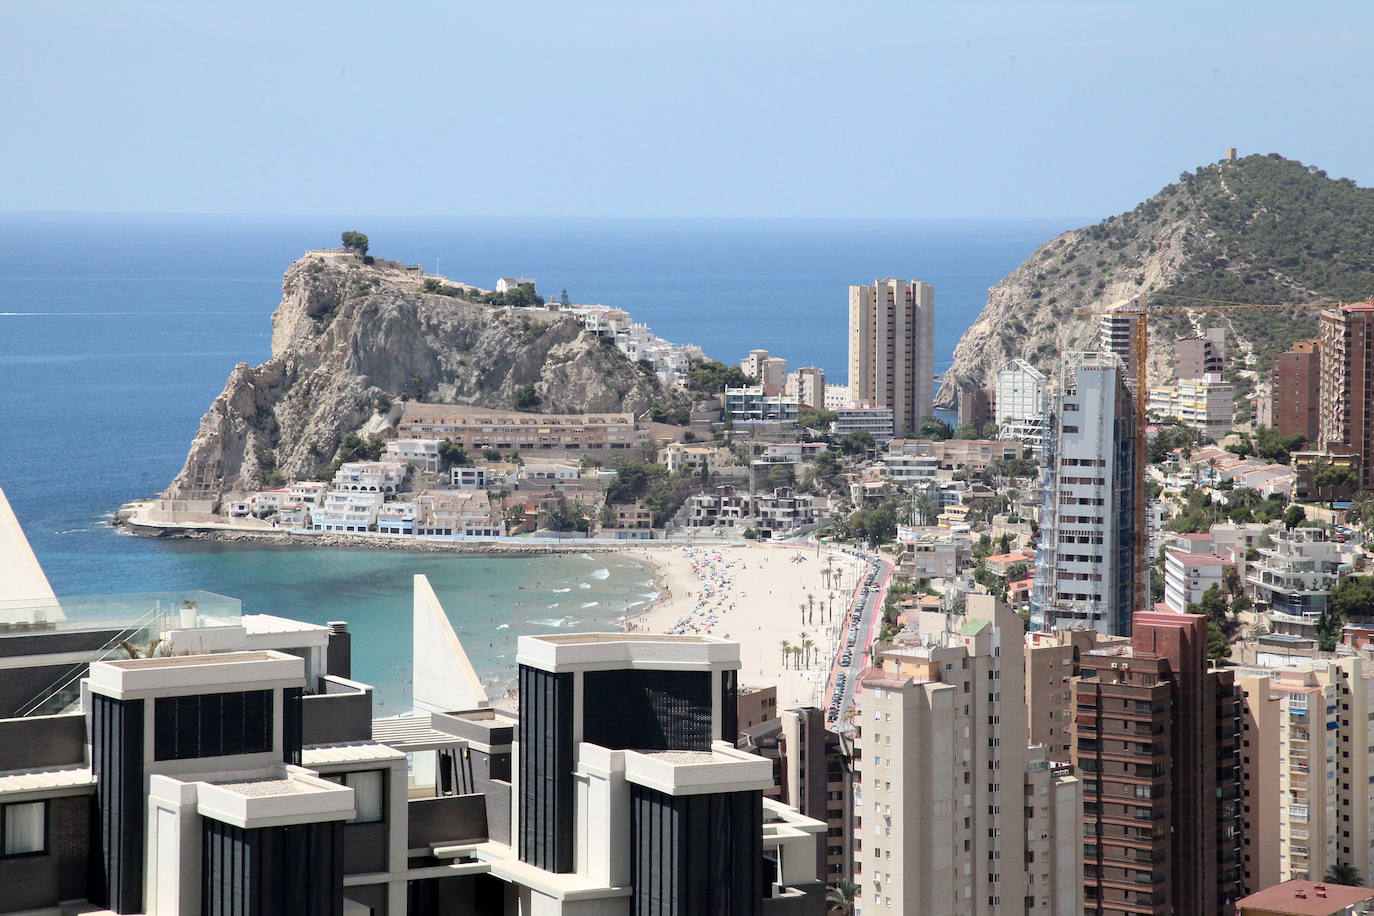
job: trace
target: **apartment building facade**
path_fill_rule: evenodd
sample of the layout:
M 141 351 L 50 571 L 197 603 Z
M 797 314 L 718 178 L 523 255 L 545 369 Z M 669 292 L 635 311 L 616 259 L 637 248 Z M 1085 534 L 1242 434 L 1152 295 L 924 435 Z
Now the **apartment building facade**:
M 802 406 L 816 408 L 826 408 L 826 377 L 824 371 L 817 367 L 803 367 L 796 372 L 796 390 L 793 392 Z
M 647 442 L 647 432 L 636 429 L 633 415 L 627 413 L 570 415 L 540 414 L 494 410 L 458 405 L 425 404 L 412 402 L 407 404 L 398 425 L 398 433 L 401 438 L 448 440 L 468 450 L 496 449 L 502 451 L 559 450 L 572 451 L 633 449 Z
M 932 414 L 934 393 L 934 290 L 929 284 L 915 280 L 908 282 L 887 278 L 866 286 L 851 286 L 849 292 L 849 369 L 850 401 L 892 409 L 894 425 L 898 432 L 917 429 L 924 418 Z
M 1177 551 L 1167 551 L 1165 555 L 1165 587 L 1163 604 L 1176 613 L 1186 613 L 1189 604 L 1200 602 L 1204 593 L 1211 587 L 1224 588 L 1227 570 L 1236 570 L 1236 563 L 1226 557 L 1212 553 L 1193 553 Z
M 1045 747 L 1049 760 L 1066 763 L 1072 760 L 1072 730 L 1074 715 L 1071 681 L 1080 673 L 1080 657 L 1097 648 L 1126 641 L 1124 637 L 1105 637 L 1088 628 L 1025 633 L 1025 697 L 1027 712 L 1029 744 Z
M 942 644 L 897 644 L 881 653 L 879 666 L 865 668 L 859 676 L 863 689 L 857 744 L 860 771 L 856 791 L 855 873 L 860 893 L 856 916 L 1032 913 L 1077 914 L 1081 912 L 1082 845 L 1075 825 L 1080 809 L 1081 783 L 1064 768 L 1051 768 L 1043 748 L 1027 748 L 1020 624 L 1017 614 L 989 595 L 969 594 L 966 622 Z
M 1041 509 L 1041 539 L 1032 594 L 1032 629 L 1041 630 L 1087 626 L 1107 635 L 1129 635 L 1134 608 L 1137 573 L 1134 560 L 1135 504 L 1135 438 L 1134 405 L 1119 358 L 1108 353 L 1067 352 L 1060 364 L 1047 418 L 1044 500 Z
M 1225 332 L 1224 328 L 1210 328 L 1203 335 L 1175 340 L 1174 350 L 1175 378 L 1179 380 L 1190 379 L 1199 379 L 1211 374 L 1220 376 L 1224 371 L 1224 354 Z
M 809 817 L 824 821 L 827 827 L 824 842 L 817 845 L 817 871 L 830 886 L 853 877 L 853 768 L 852 745 L 836 733 L 825 728 L 825 712 L 817 707 L 799 707 L 781 711 L 779 715 L 744 730 L 737 746 L 774 762 L 775 797 Z
M 1206 439 L 1215 441 L 1225 436 L 1233 427 L 1235 411 L 1235 389 L 1218 374 L 1199 377 L 1180 378 L 1174 385 L 1152 387 L 1149 391 L 1147 409 L 1151 416 L 1162 419 L 1172 418 L 1200 431 Z
M 1282 881 L 1299 879 L 1319 881 L 1337 864 L 1350 865 L 1362 875 L 1374 867 L 1374 847 L 1368 842 L 1374 819 L 1374 799 L 1369 796 L 1370 777 L 1374 774 L 1374 752 L 1370 739 L 1374 732 L 1374 659 L 1367 648 L 1352 657 L 1296 661 L 1282 667 L 1245 669 L 1237 676 L 1244 693 L 1247 746 L 1243 749 L 1242 773 L 1250 793 L 1245 799 L 1247 820 L 1245 868 L 1252 874 L 1248 884 L 1252 891 Z
M 1301 434 L 1310 443 L 1318 443 L 1320 427 L 1320 394 L 1321 374 L 1319 338 L 1297 342 L 1288 351 L 1274 355 L 1271 378 L 1272 426 L 1285 438 Z
M 1043 416 L 1047 377 L 1023 359 L 1014 359 L 1002 366 L 997 372 L 995 388 L 994 418 L 1000 429 L 1015 422 Z
M 1208 669 L 1206 616 L 1140 611 L 1133 624 L 1130 646 L 1093 651 L 1080 656 L 1080 675 L 1074 682 L 1073 763 L 1083 778 L 1084 912 L 1103 916 L 1203 916 L 1232 914 L 1241 891 L 1240 702 L 1232 671 Z
M 1361 488 L 1370 488 L 1374 483 L 1374 419 L 1369 416 L 1371 398 L 1374 392 L 1374 302 L 1363 302 L 1321 311 L 1320 324 L 1319 440 L 1321 448 L 1346 447 L 1358 455 Z

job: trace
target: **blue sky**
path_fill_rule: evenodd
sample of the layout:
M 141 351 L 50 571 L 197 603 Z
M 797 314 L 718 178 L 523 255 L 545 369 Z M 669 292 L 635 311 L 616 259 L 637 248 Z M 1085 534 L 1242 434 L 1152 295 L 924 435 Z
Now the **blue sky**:
M 0 0 L 0 210 L 160 211 L 474 216 L 1099 217 L 1127 209 L 1233 144 L 1244 153 L 1280 152 L 1366 185 L 1374 182 L 1368 91 L 1374 83 L 1374 21 L 1366 3 L 1218 2 L 723 2 L 676 0 L 468 3 L 90 2 Z

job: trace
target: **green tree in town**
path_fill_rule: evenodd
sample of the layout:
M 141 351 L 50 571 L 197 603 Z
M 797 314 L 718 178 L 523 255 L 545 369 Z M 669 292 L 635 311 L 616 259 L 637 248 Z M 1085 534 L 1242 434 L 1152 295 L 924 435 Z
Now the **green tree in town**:
M 952 438 L 954 431 L 950 425 L 933 416 L 928 416 L 922 420 L 916 432 L 919 438 L 935 440 L 946 440 Z
M 1208 643 L 1207 654 L 1210 659 L 1217 661 L 1230 657 L 1232 651 L 1224 631 L 1216 622 L 1208 621 Z
M 1295 504 L 1288 507 L 1283 515 L 1283 523 L 1286 530 L 1291 530 L 1299 525 L 1306 520 L 1306 511 L 1300 506 Z

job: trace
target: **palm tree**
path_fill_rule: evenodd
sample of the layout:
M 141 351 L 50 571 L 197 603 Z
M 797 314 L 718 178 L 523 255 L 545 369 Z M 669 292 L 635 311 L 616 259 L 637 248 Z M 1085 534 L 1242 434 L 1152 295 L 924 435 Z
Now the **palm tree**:
M 139 647 L 126 640 L 120 640 L 118 644 L 129 659 L 151 658 L 160 656 L 159 648 L 162 643 L 162 638 L 154 638 L 148 642 L 145 647 Z
M 801 622 L 804 627 L 806 624 L 806 618 L 807 606 L 805 602 L 800 602 L 799 607 L 801 618 Z
M 1363 886 L 1363 880 L 1359 872 L 1354 866 L 1347 863 L 1337 862 L 1329 867 L 1324 877 L 1324 881 L 1336 884 L 1357 887 Z
M 810 655 L 811 651 L 815 644 L 813 640 L 808 637 L 803 636 L 801 642 L 801 646 L 807 658 L 806 664 L 809 668 Z
M 827 617 L 826 619 L 828 624 L 833 618 L 833 601 L 836 594 L 832 591 L 828 593 Z
M 801 668 L 801 658 L 803 650 L 800 646 L 793 646 L 792 651 L 796 667 Z
M 938 516 L 938 509 L 934 500 L 928 493 L 921 493 L 916 496 L 915 501 L 915 505 L 917 513 L 920 517 L 920 523 L 923 525 L 930 525 L 932 518 Z
M 807 619 L 808 625 L 811 625 L 814 611 L 815 601 L 815 597 L 813 593 L 807 593 L 807 602 L 808 608 Z
M 826 900 L 830 912 L 838 911 L 843 914 L 851 914 L 853 910 L 857 888 L 854 882 L 846 879 L 827 889 Z
M 780 647 L 783 653 L 784 667 L 786 668 L 788 658 L 792 652 L 792 643 L 788 640 L 785 639 L 780 642 Z

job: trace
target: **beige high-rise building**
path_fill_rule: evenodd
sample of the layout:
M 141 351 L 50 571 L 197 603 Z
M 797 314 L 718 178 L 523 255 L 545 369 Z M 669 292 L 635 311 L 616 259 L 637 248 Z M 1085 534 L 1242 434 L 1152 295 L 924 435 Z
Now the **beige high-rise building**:
M 1374 734 L 1369 717 L 1374 711 L 1374 661 L 1365 649 L 1365 655 L 1312 662 L 1290 668 L 1245 670 L 1238 679 L 1245 704 L 1241 758 L 1245 829 L 1244 866 L 1250 891 L 1291 879 L 1321 880 L 1334 864 L 1350 864 L 1363 876 L 1374 872 L 1374 847 L 1370 843 L 1370 827 L 1374 822 L 1374 795 L 1369 778 L 1374 774 Z
M 826 383 L 824 371 L 817 367 L 805 367 L 798 370 L 797 375 L 797 389 L 795 393 L 801 405 L 814 408 L 824 408 Z
M 974 914 L 1079 914 L 1082 906 L 1081 784 L 1068 768 L 1050 765 L 1044 747 L 1027 748 L 1023 678 L 1022 625 L 1015 612 L 989 595 L 968 595 L 966 620 L 957 632 L 933 634 L 925 642 L 898 643 L 882 653 L 879 667 L 864 668 L 856 745 L 862 763 L 855 794 L 855 881 L 859 889 L 856 916 Z
M 895 431 L 899 434 L 918 428 L 921 421 L 933 412 L 934 382 L 933 324 L 934 304 L 933 286 L 919 281 L 904 281 L 887 278 L 868 286 L 851 286 L 849 293 L 849 379 L 851 400 L 893 409 Z
M 1101 635 L 1090 628 L 1029 632 L 1025 637 L 1025 699 L 1028 712 L 1028 740 L 1030 745 L 1044 745 L 1050 760 L 1068 763 L 1072 759 L 1071 731 L 1073 721 L 1072 678 L 1079 674 L 1079 658 L 1088 652 L 1114 644 L 1130 643 L 1128 638 Z

